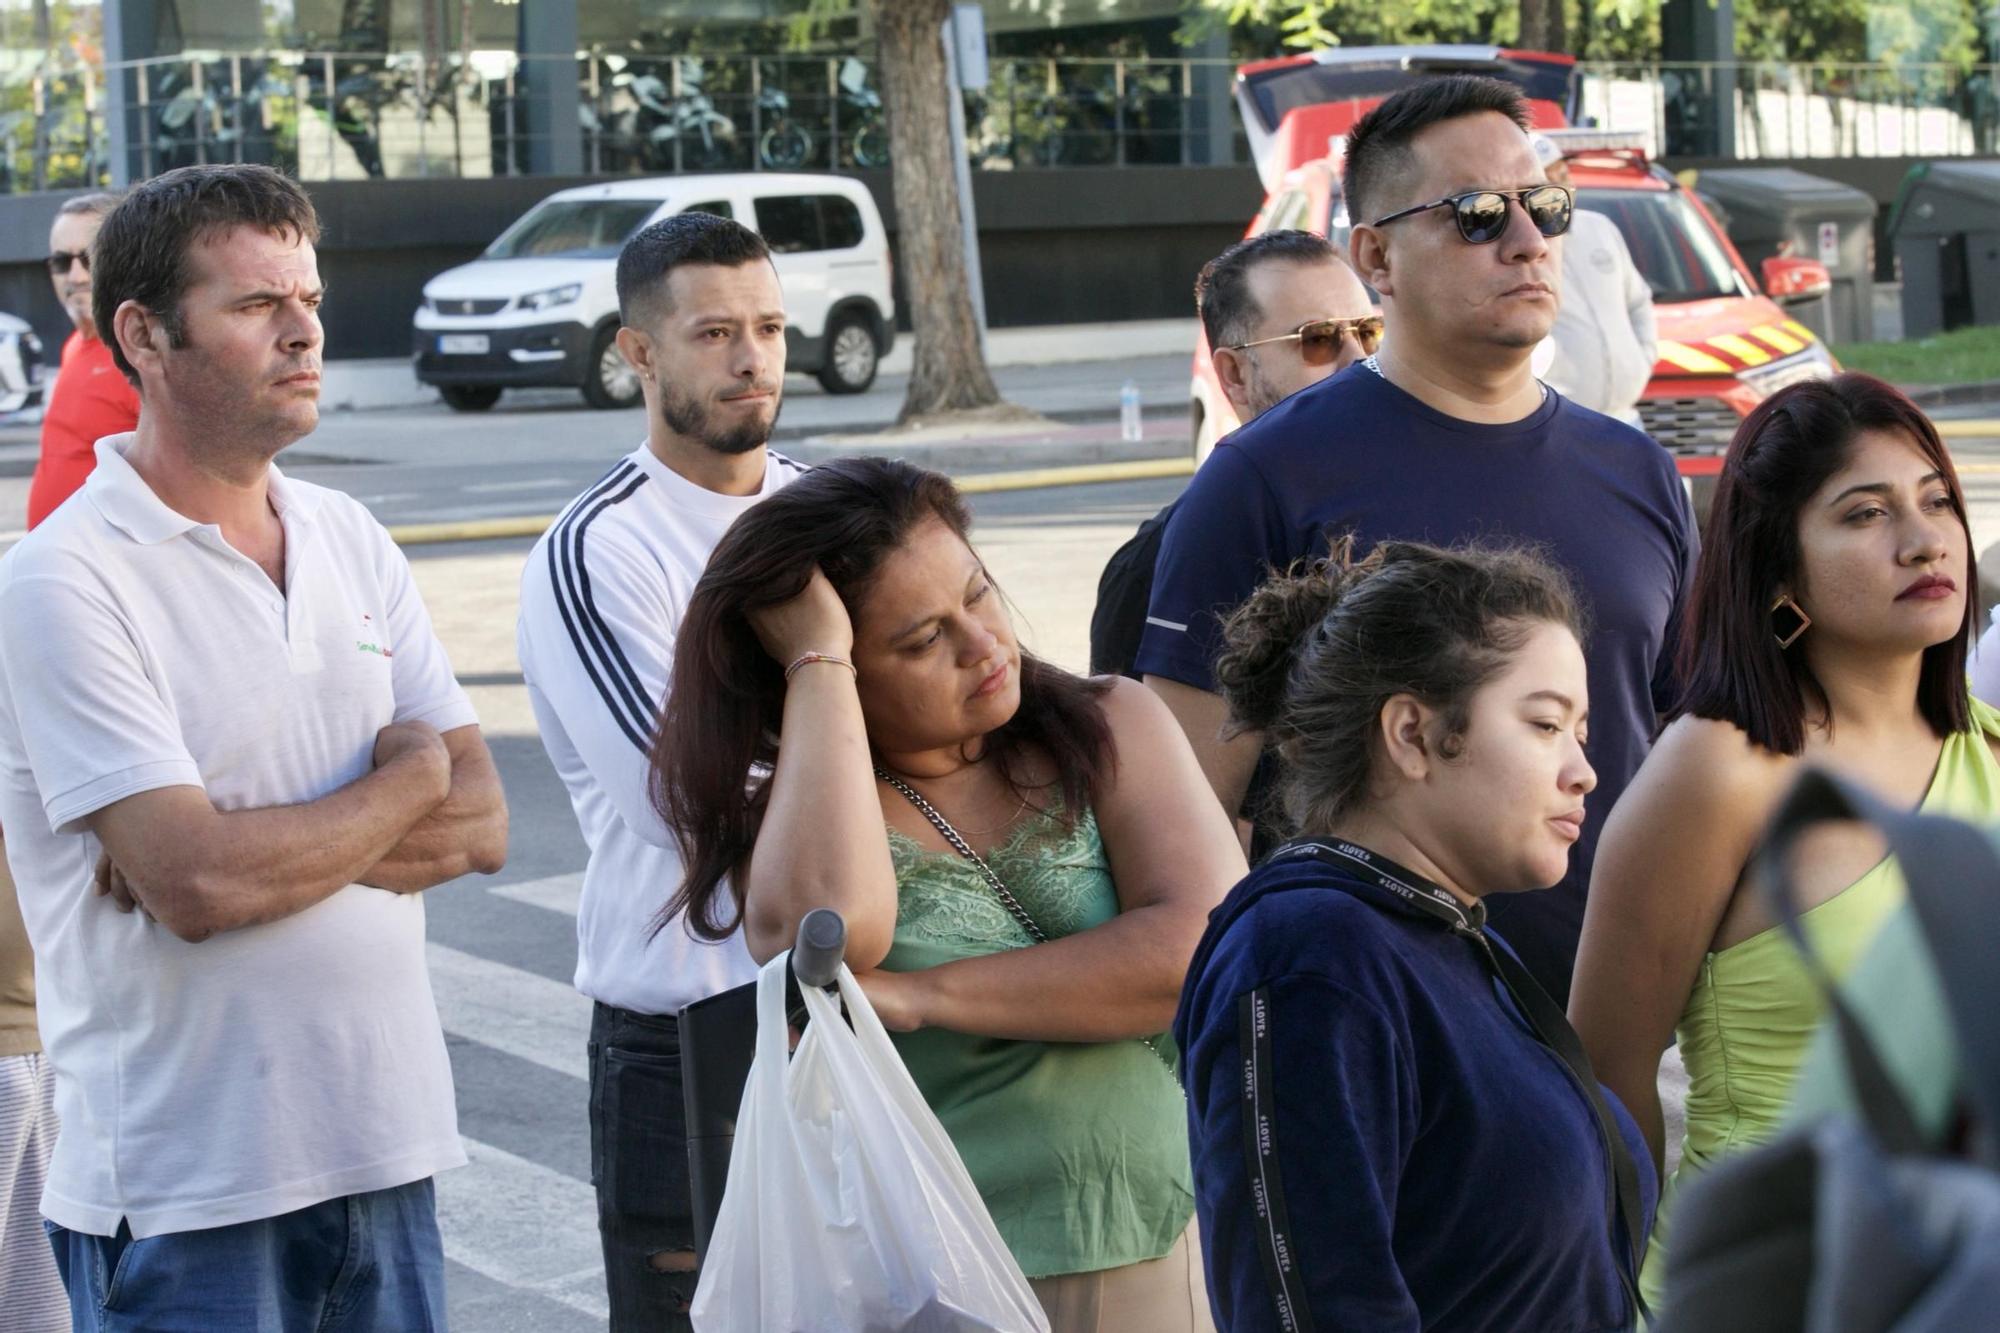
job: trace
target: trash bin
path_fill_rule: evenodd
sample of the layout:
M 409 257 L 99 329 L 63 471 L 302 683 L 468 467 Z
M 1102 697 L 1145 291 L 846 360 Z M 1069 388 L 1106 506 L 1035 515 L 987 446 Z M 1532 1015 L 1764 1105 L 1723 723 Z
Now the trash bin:
M 1902 278 L 1905 337 L 1914 339 L 1969 325 L 2000 324 L 2000 161 L 1942 161 L 1915 165 L 1903 182 L 1887 229 Z
M 1874 341 L 1873 296 L 1875 199 L 1865 192 L 1842 183 L 1789 168 L 1732 168 L 1701 170 L 1695 186 L 1698 193 L 1721 207 L 1728 235 L 1754 273 L 1761 273 L 1762 261 L 1781 254 L 1817 260 L 1827 268 L 1832 281 L 1830 301 L 1806 301 L 1788 312 L 1832 343 Z

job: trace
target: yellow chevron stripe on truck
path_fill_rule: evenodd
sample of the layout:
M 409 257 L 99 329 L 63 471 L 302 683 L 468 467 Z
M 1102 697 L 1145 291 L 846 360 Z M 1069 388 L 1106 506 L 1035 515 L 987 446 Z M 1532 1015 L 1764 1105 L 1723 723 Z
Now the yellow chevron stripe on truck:
M 1780 327 L 1784 330 L 1803 342 L 1809 344 L 1817 341 L 1817 337 L 1809 328 L 1794 320 L 1787 320 L 1781 321 Z
M 1686 373 L 1700 375 L 1724 375 L 1733 374 L 1736 368 L 1714 356 L 1689 345 L 1669 340 L 1662 340 L 1658 346 L 1658 359 Z
M 1750 330 L 1752 336 L 1777 349 L 1782 355 L 1790 355 L 1804 350 L 1810 341 L 1810 337 L 1803 341 L 1791 335 L 1786 329 L 1774 324 L 1767 324 Z
M 1707 339 L 1708 346 L 1737 358 L 1746 368 L 1764 365 L 1773 359 L 1772 353 L 1749 339 L 1730 334 L 1721 334 Z

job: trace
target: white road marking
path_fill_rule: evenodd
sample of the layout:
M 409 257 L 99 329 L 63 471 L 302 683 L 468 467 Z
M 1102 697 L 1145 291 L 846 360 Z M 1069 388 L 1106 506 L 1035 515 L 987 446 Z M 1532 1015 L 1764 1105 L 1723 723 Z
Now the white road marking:
M 578 914 L 580 894 L 583 878 L 582 871 L 494 887 L 487 890 L 492 894 L 528 905 L 542 908 L 574 917 Z
M 467 1137 L 463 1140 L 470 1164 L 436 1177 L 437 1208 L 445 1256 L 504 1286 L 550 1299 L 597 1319 L 609 1319 L 594 1190 L 585 1182 Z
M 593 1003 L 567 984 L 431 942 L 426 948 L 441 1023 L 446 1031 L 570 1077 L 588 1081 L 587 1045 Z

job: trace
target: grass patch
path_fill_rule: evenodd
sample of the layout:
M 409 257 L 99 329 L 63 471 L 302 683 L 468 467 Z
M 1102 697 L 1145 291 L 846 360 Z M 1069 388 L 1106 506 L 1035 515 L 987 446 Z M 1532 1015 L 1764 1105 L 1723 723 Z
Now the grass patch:
M 1870 373 L 1897 384 L 1945 385 L 2000 380 L 2000 325 L 1965 328 L 1923 339 L 1894 343 L 1860 343 L 1837 346 L 1832 350 L 1844 368 Z

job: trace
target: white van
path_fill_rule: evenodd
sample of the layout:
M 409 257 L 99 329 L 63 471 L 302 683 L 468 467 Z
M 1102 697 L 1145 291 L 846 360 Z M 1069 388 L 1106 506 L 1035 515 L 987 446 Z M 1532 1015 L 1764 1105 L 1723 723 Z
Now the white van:
M 789 370 L 814 374 L 829 393 L 858 393 L 868 388 L 893 342 L 895 326 L 890 254 L 881 218 L 867 189 L 854 180 L 833 175 L 745 173 L 620 180 L 565 190 L 545 198 L 505 230 L 477 261 L 441 273 L 428 282 L 414 317 L 413 350 L 417 380 L 438 387 L 447 404 L 460 411 L 488 410 L 507 387 L 575 386 L 594 408 L 630 407 L 641 401 L 640 381 L 613 343 L 619 323 L 614 279 L 617 256 L 625 240 L 650 222 L 681 212 L 703 212 L 736 219 L 764 235 L 785 294 Z

